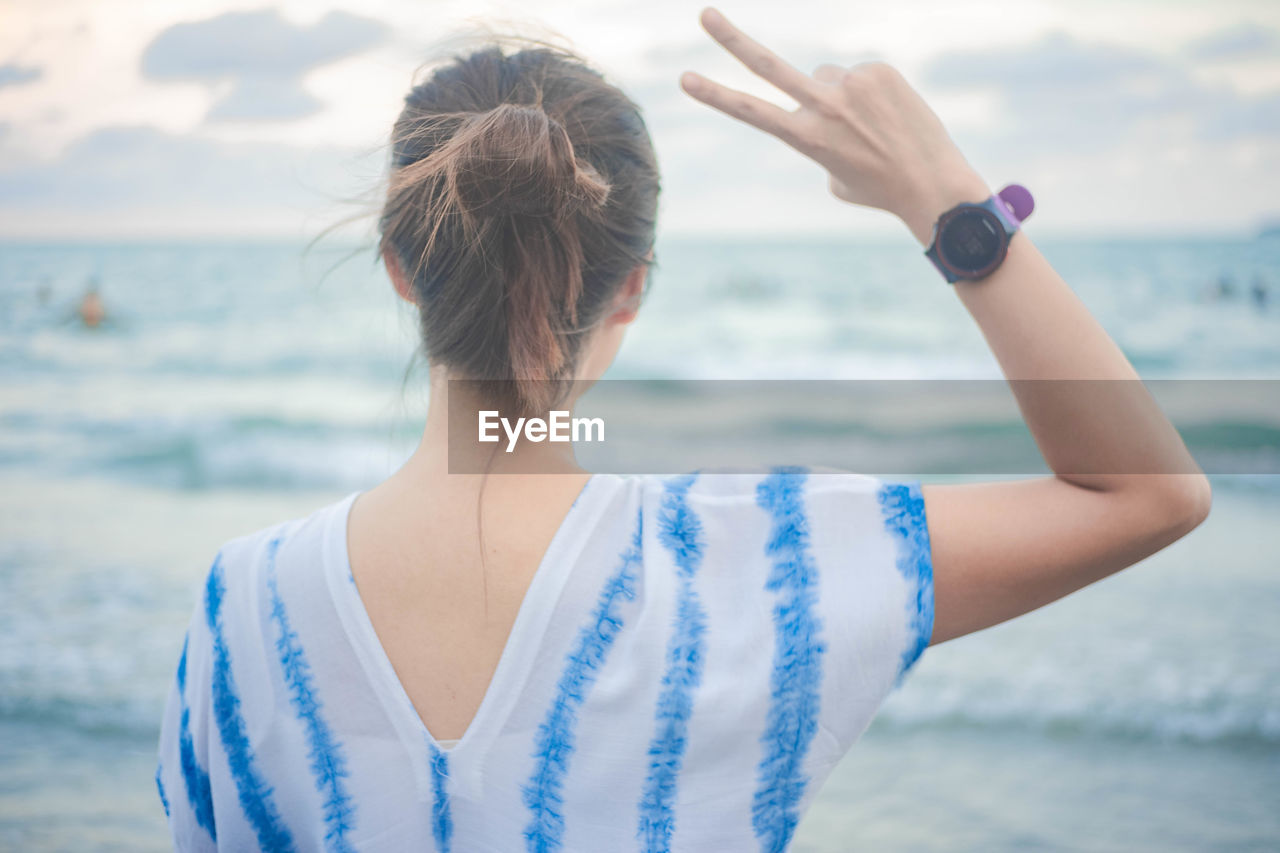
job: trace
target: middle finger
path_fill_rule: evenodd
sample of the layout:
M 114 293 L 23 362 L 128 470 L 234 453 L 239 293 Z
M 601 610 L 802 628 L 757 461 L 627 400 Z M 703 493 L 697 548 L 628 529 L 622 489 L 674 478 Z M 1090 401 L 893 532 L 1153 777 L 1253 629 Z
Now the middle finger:
M 802 104 L 810 104 L 817 99 L 817 82 L 794 67 L 770 50 L 745 34 L 714 8 L 706 8 L 701 15 L 701 22 L 705 30 L 719 43 L 751 70 L 761 77 L 770 82 Z

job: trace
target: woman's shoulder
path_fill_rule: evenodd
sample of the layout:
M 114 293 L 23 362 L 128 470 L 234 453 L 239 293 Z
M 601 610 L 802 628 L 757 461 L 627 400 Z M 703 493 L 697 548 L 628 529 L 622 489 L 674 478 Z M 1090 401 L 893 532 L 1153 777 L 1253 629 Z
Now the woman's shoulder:
M 301 562 L 314 563 L 329 556 L 329 552 L 345 546 L 346 521 L 351 505 L 359 493 L 353 492 L 344 497 L 303 514 L 267 525 L 224 541 L 217 551 L 210 569 L 210 584 L 269 582 L 280 566 Z
M 676 475 L 645 475 L 632 481 L 640 491 L 641 516 L 654 519 L 656 531 L 677 531 L 690 545 L 722 552 L 771 552 L 783 542 L 793 542 L 824 556 L 826 562 L 845 562 L 852 555 L 865 556 L 882 552 L 893 554 L 904 538 L 915 550 L 927 549 L 927 531 L 919 483 L 914 481 L 898 482 L 845 471 L 782 465 L 768 470 L 705 470 Z
M 836 469 L 801 466 L 777 466 L 767 469 L 705 469 L 679 474 L 648 474 L 628 478 L 643 491 L 654 496 L 676 494 L 695 502 L 760 505 L 768 504 L 779 494 L 816 496 L 837 495 L 868 498 L 874 501 L 882 499 L 886 492 L 902 485 L 871 476 Z

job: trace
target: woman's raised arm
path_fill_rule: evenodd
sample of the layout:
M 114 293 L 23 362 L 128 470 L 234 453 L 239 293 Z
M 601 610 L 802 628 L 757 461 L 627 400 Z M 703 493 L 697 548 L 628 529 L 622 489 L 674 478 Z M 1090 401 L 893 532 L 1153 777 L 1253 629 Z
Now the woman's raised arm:
M 1010 384 L 1027 423 L 1054 476 L 1040 479 L 923 487 L 933 555 L 935 610 L 933 642 L 940 642 L 1007 620 L 1057 599 L 1148 556 L 1193 529 L 1209 512 L 1210 487 L 1171 424 L 1150 398 L 1123 353 L 1028 238 L 1022 232 L 1013 236 L 1004 262 L 983 280 L 956 283 L 955 291 L 978 324 Z M 961 202 L 984 202 L 992 192 L 962 156 L 933 111 L 894 68 L 879 62 L 843 68 L 826 64 L 807 76 L 738 29 L 713 8 L 701 14 L 706 32 L 753 71 L 798 101 L 792 111 L 686 72 L 680 84 L 692 97 L 776 137 L 828 169 L 831 191 L 843 200 L 888 211 L 901 218 L 923 246 L 929 244 L 937 217 Z

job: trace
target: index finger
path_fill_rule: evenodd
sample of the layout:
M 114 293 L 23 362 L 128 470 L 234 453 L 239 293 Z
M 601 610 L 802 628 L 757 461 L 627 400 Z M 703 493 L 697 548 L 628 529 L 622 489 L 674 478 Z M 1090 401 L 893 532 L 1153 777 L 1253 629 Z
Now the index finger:
M 790 121 L 794 114 L 767 101 L 724 86 L 692 72 L 685 72 L 680 81 L 682 88 L 694 98 L 728 115 L 773 135 L 792 145 L 797 145 L 796 136 Z
M 770 82 L 802 104 L 808 104 L 816 100 L 817 83 L 812 78 L 800 71 L 773 52 L 747 35 L 730 22 L 725 16 L 713 7 L 708 7 L 701 13 L 700 20 L 705 30 L 720 44 L 753 72 Z

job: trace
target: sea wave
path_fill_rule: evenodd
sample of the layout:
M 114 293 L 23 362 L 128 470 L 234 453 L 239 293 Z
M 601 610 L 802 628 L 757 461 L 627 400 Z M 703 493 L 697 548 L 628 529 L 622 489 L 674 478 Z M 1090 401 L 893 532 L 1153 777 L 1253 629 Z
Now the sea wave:
M 891 703 L 877 718 L 876 726 L 897 731 L 978 729 L 986 731 L 1023 731 L 1049 735 L 1080 734 L 1140 740 L 1171 740 L 1205 743 L 1243 743 L 1256 742 L 1280 746 L 1280 707 L 1258 702 L 1240 702 L 1238 697 L 1206 696 L 1200 701 L 1176 707 L 1160 703 L 1123 702 L 1107 697 L 1091 696 L 1080 701 L 1031 706 L 1013 699 L 958 704 L 944 695 L 921 693 L 906 707 Z
M 346 489 L 363 487 L 388 475 L 411 451 L 417 435 L 379 423 L 361 427 L 321 420 L 258 415 L 161 417 L 115 420 L 86 417 L 11 413 L 0 419 L 0 466 L 57 476 L 97 476 L 153 486 L 184 490 L 257 488 L 275 490 Z

